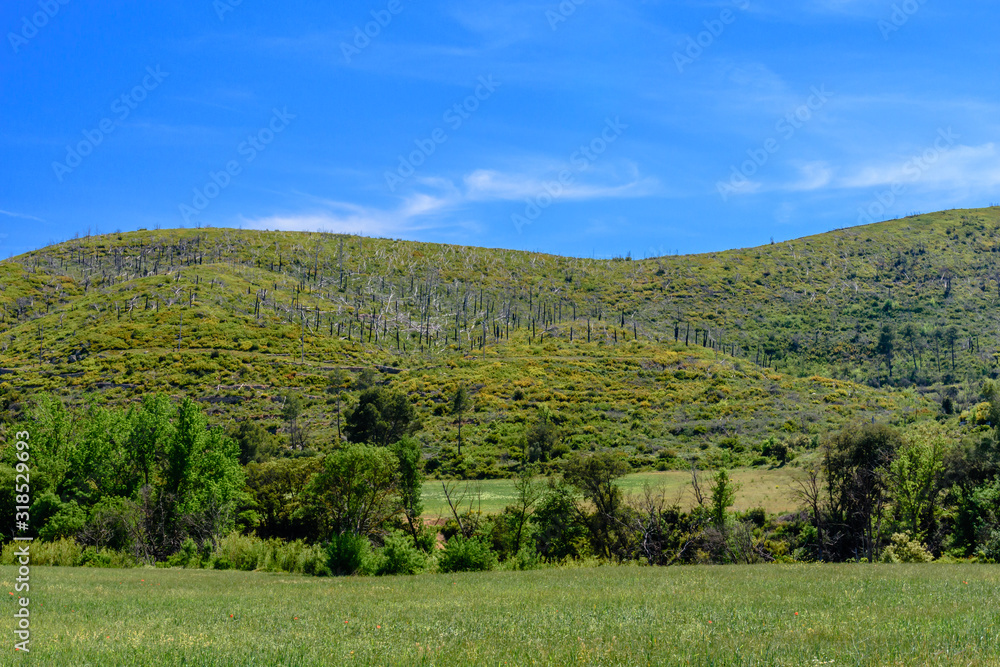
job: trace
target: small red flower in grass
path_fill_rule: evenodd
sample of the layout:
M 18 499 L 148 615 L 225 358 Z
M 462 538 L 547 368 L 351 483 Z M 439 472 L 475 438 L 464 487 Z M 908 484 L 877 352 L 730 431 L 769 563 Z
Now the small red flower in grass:
M 381 629 L 381 625 L 377 625 L 377 627 L 376 625 L 377 629 Z
M 712 624 L 714 622 L 710 620 L 709 619 L 708 624 Z
M 794 615 L 797 616 L 800 614 L 797 612 L 795 612 Z
M 9 592 L 9 595 L 13 596 L 14 594 L 14 592 Z
M 232 614 L 229 615 L 230 618 L 234 618 L 234 615 Z

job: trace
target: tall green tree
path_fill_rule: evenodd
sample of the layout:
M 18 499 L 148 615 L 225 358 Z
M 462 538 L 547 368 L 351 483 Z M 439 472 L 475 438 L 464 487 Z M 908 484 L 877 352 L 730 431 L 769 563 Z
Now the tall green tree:
M 622 492 L 616 481 L 631 470 L 629 464 L 619 457 L 607 452 L 596 454 L 574 456 L 565 463 L 562 476 L 566 482 L 580 490 L 586 499 L 590 501 L 594 508 L 594 512 L 591 516 L 591 530 L 596 552 L 610 559 L 617 548 L 618 537 L 616 529 L 623 502 Z
M 260 463 L 251 463 L 246 468 L 246 483 L 250 496 L 248 507 L 259 515 L 258 535 L 263 538 L 320 540 L 328 536 L 320 531 L 320 520 L 309 503 L 306 493 L 313 475 L 322 469 L 322 460 L 318 457 L 303 457 L 277 459 Z
M 100 406 L 92 406 L 81 420 L 79 432 L 67 456 L 69 467 L 61 489 L 61 496 L 66 500 L 74 500 L 85 506 L 93 505 L 106 496 L 133 497 L 144 480 L 130 463 L 132 456 L 129 451 L 130 437 L 130 425 L 126 414 L 121 410 L 110 410 Z
M 421 517 L 423 509 L 421 493 L 424 477 L 422 472 L 420 442 L 410 436 L 405 436 L 390 447 L 398 462 L 398 491 L 403 512 L 414 540 L 418 539 L 421 523 Z
M 129 449 L 132 458 L 131 464 L 142 478 L 144 486 L 149 487 L 153 481 L 152 476 L 165 455 L 168 444 L 173 439 L 174 427 L 170 420 L 176 410 L 164 394 L 158 393 L 145 396 L 139 408 L 131 408 L 128 413 L 129 429 Z
M 956 367 L 956 360 L 955 345 L 959 337 L 959 330 L 954 325 L 946 329 L 943 334 L 943 338 L 945 343 L 950 350 L 952 371 L 954 372 Z
M 349 441 L 356 443 L 369 443 L 383 446 L 387 446 L 400 440 L 403 436 L 413 434 L 419 427 L 415 409 L 406 396 L 401 393 L 379 388 L 365 390 L 360 396 L 358 406 L 346 415 L 344 430 Z
M 874 560 L 881 546 L 890 498 L 889 487 L 891 466 L 903 444 L 903 439 L 899 432 L 885 425 L 864 423 L 850 425 L 828 438 L 823 447 L 823 465 L 828 496 L 828 511 L 831 521 L 840 531 L 842 537 L 836 547 L 842 557 L 864 557 Z
M 551 458 L 553 450 L 560 438 L 559 428 L 552 421 L 551 416 L 547 410 L 543 409 L 535 421 L 525 434 L 525 447 L 527 459 L 530 463 L 547 462 Z
M 385 522 L 400 511 L 401 505 L 398 493 L 398 458 L 386 448 L 363 444 L 355 444 L 326 456 L 322 468 L 313 478 L 309 488 L 309 494 L 327 535 L 333 534 L 340 535 L 348 533 L 361 536 L 374 535 Z
M 907 342 L 910 352 L 913 369 L 913 376 L 915 379 L 918 371 L 917 356 L 917 345 L 920 338 L 920 332 L 918 328 L 908 321 L 902 328 L 900 332 L 903 339 Z
M 260 462 L 274 455 L 274 444 L 271 434 L 257 422 L 250 419 L 245 419 L 228 426 L 226 430 L 226 435 L 236 442 L 240 451 L 239 458 L 241 465 L 247 465 L 253 462 Z
M 341 412 L 342 396 L 346 381 L 346 375 L 342 369 L 336 368 L 329 374 L 328 381 L 327 391 L 334 396 L 336 408 L 335 413 L 336 417 L 337 437 L 338 442 L 342 440 L 341 419 Z
M 728 510 L 734 503 L 737 486 L 730 477 L 727 470 L 721 468 L 714 477 L 709 492 L 710 500 L 709 507 L 710 517 L 714 525 L 721 530 L 725 529 Z
M 895 343 L 896 335 L 894 327 L 891 324 L 887 323 L 882 326 L 876 348 L 876 353 L 883 357 L 887 366 L 888 370 L 889 379 L 892 379 L 893 360 L 895 352 Z
M 944 467 L 945 444 L 936 438 L 932 443 L 922 440 L 905 445 L 890 465 L 889 478 L 890 493 L 893 500 L 893 514 L 898 526 L 920 542 L 926 542 L 936 530 L 940 514 L 941 484 Z
M 292 449 L 299 450 L 305 449 L 307 442 L 306 431 L 300 419 L 304 409 L 304 405 L 302 399 L 298 394 L 288 393 L 284 398 L 282 409 L 282 417 L 286 422 L 289 435 L 289 444 Z
M 464 384 L 460 384 L 453 397 L 451 408 L 452 414 L 457 416 L 458 424 L 458 455 L 461 456 L 462 440 L 462 428 L 464 412 L 470 408 L 471 404 L 468 392 Z

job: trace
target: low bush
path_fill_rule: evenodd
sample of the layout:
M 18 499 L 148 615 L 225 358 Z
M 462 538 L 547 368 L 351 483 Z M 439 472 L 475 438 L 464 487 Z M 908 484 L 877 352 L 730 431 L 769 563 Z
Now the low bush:
M 371 559 L 371 546 L 367 538 L 349 533 L 334 535 L 326 546 L 327 564 L 331 573 L 338 576 L 348 576 L 363 573 L 367 564 Z
M 81 567 L 112 568 L 128 568 L 136 566 L 134 559 L 129 555 L 112 549 L 99 549 L 92 546 L 88 546 L 82 552 L 74 564 Z
M 425 570 L 428 564 L 428 555 L 415 545 L 413 537 L 399 531 L 395 531 L 386 538 L 383 548 L 378 551 L 379 563 L 375 573 L 379 575 L 409 575 L 416 574 Z
M 892 543 L 882 552 L 882 563 L 924 563 L 934 561 L 933 556 L 921 542 L 911 539 L 909 535 L 904 533 L 895 533 L 892 537 Z
M 478 537 L 466 538 L 459 534 L 449 540 L 439 557 L 439 570 L 444 573 L 470 571 L 488 571 L 497 567 L 497 556 L 489 547 L 487 543 Z
M 31 565 L 38 566 L 48 566 L 71 567 L 78 566 L 116 568 L 131 568 L 137 565 L 135 559 L 127 553 L 108 548 L 100 549 L 92 546 L 84 548 L 73 539 L 62 538 L 52 541 L 37 540 L 31 543 L 30 553 Z M 0 552 L 0 565 L 13 565 L 18 564 L 16 552 L 24 543 L 10 542 Z

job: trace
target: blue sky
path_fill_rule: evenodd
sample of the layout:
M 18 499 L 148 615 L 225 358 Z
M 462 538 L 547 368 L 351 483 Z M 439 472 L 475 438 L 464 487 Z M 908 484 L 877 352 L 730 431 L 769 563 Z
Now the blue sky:
M 169 3 L 68 0 L 7 0 L 0 16 L 0 256 L 5 257 L 88 233 L 196 226 L 320 230 L 597 257 L 630 254 L 635 257 L 746 247 L 919 212 L 990 205 L 999 201 L 998 100 L 1000 6 L 995 3 L 933 0 L 665 1 L 568 0 L 560 2 L 339 1 L 179 0 Z

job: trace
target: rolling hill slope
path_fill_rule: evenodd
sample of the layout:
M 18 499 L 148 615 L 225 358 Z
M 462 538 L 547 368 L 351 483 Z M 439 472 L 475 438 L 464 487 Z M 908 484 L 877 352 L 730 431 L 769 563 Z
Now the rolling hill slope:
M 305 419 L 319 448 L 336 434 L 334 399 L 326 390 L 331 370 L 378 368 L 375 380 L 410 393 L 424 421 L 423 438 L 434 468 L 474 476 L 497 476 L 520 453 L 525 428 L 545 414 L 560 426 L 563 449 L 624 448 L 640 466 L 683 467 L 692 455 L 706 465 L 742 465 L 765 461 L 764 440 L 796 436 L 800 447 L 847 420 L 877 418 L 905 424 L 935 415 L 945 394 L 963 408 L 975 402 L 981 378 L 996 374 L 1000 334 L 993 308 L 1000 295 L 1000 213 L 995 208 L 918 216 L 751 249 L 644 260 L 589 260 L 528 253 L 336 235 L 215 229 L 144 231 L 77 239 L 0 262 L 0 400 L 9 417 L 35 392 L 52 391 L 74 402 L 128 401 L 155 390 L 202 399 L 217 421 L 253 418 L 280 432 L 281 397 L 292 390 L 308 397 Z M 446 403 L 459 382 L 469 385 L 475 401 L 464 458 L 455 457 L 453 421 Z

